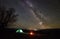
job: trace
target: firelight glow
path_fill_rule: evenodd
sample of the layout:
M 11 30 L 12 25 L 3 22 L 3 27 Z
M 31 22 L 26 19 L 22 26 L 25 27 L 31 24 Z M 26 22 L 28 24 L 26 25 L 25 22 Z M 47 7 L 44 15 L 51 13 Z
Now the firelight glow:
M 34 33 L 32 32 L 28 33 L 31 35 L 34 35 Z

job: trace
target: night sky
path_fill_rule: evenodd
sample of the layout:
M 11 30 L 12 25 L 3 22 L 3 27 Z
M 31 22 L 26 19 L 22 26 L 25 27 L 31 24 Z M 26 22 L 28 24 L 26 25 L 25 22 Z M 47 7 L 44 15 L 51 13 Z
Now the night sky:
M 18 15 L 16 23 L 14 23 L 14 25 L 9 27 L 14 28 L 19 28 L 32 29 L 47 29 L 56 28 L 60 28 L 60 5 L 59 0 L 0 0 L 2 7 L 3 5 L 6 6 L 8 8 L 13 8 L 17 11 L 16 12 L 19 16 Z

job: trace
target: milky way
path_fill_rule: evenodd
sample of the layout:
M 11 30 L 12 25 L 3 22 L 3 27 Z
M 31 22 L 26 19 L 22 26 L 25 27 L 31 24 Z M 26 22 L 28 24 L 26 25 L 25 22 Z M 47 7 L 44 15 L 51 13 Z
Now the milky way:
M 59 0 L 54 0 L 56 1 L 52 0 L 2 0 L 1 3 L 1 5 L 3 5 L 7 7 L 8 8 L 15 8 L 17 14 L 19 14 L 18 18 L 17 16 L 18 19 L 16 23 L 15 22 L 14 26 L 9 26 L 12 28 L 20 28 L 33 29 L 37 29 L 35 28 L 40 29 L 54 28 L 60 28 L 60 5 Z

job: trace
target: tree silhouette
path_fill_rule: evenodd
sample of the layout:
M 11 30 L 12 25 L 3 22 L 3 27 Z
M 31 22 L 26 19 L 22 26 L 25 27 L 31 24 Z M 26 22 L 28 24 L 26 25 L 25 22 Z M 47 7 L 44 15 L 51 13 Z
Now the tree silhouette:
M 17 21 L 16 20 L 17 15 L 15 13 L 15 9 L 13 8 L 9 8 L 8 10 L 4 7 L 0 7 L 0 28 L 3 28 L 7 27 L 9 23 L 13 23 Z

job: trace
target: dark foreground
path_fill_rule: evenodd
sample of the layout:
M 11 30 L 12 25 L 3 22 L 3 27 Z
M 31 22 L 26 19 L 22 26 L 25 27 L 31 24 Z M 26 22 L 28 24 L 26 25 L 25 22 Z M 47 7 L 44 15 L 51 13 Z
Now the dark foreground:
M 0 30 L 0 39 L 60 39 L 60 29 L 53 29 L 47 30 L 49 29 L 43 30 L 39 30 L 35 32 L 37 34 L 33 36 L 31 36 L 27 34 L 16 33 L 16 30 L 14 29 L 2 29 L 4 30 Z M 30 31 L 28 30 L 23 30 L 28 33 Z

